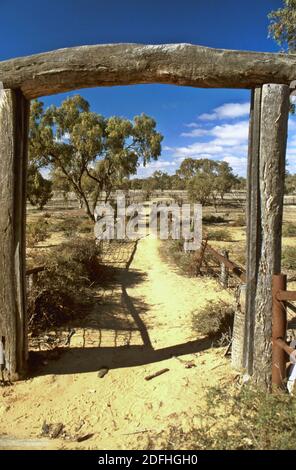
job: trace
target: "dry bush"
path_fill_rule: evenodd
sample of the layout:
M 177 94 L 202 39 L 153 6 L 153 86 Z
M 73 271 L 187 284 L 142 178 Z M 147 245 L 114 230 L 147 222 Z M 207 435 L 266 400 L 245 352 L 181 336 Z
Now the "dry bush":
M 76 218 L 69 217 L 65 217 L 65 218 L 56 222 L 51 226 L 51 230 L 54 232 L 62 232 L 65 237 L 67 238 L 71 238 L 75 237 L 78 231 L 79 224 L 79 220 Z
M 88 233 L 90 233 L 89 234 L 94 232 L 94 223 L 93 223 L 88 219 L 86 220 L 82 220 L 79 225 L 78 228 L 78 232 L 83 234 Z
M 31 248 L 33 247 L 40 242 L 46 240 L 47 237 L 48 239 L 49 233 L 49 225 L 46 219 L 42 217 L 40 217 L 35 221 L 27 223 L 26 232 L 26 240 L 27 246 Z
M 210 230 L 207 234 L 208 241 L 209 240 L 220 241 L 226 241 L 224 242 L 232 241 L 232 237 L 230 233 L 227 229 L 218 229 L 214 230 Z
M 287 269 L 296 270 L 296 247 L 292 247 L 288 246 L 283 248 L 282 257 L 282 263 L 283 267 Z
M 34 259 L 34 263 L 38 265 L 45 265 L 45 271 L 40 273 L 36 282 L 28 294 L 28 312 L 30 329 L 34 332 L 45 329 L 51 326 L 61 325 L 70 319 L 77 317 L 82 307 L 90 304 L 93 300 L 91 287 L 99 273 L 100 269 L 100 249 L 95 243 L 94 239 L 75 239 L 70 242 L 64 243 L 52 249 L 46 254 L 40 255 Z
M 224 223 L 228 221 L 223 217 L 221 216 L 216 216 L 212 214 L 208 214 L 210 215 L 204 215 L 202 218 L 202 222 L 206 224 L 215 224 Z
M 282 232 L 282 236 L 285 237 L 296 237 L 296 225 L 292 223 L 287 223 L 283 225 Z
M 206 306 L 202 309 L 192 313 L 192 326 L 194 331 L 198 334 L 211 337 L 227 332 L 232 328 L 234 316 L 234 307 L 228 303 L 221 301 L 209 301 Z

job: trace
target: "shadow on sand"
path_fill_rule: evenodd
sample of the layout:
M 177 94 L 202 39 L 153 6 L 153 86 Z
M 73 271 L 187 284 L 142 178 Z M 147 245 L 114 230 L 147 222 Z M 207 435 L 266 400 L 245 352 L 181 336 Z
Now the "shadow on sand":
M 138 298 L 134 299 L 128 294 L 127 289 L 144 281 L 146 277 L 145 273 L 130 269 L 137 247 L 137 242 L 135 242 L 123 267 L 106 266 L 106 271 L 104 275 L 104 287 L 116 293 L 101 303 L 99 301 L 92 313 L 84 319 L 82 323 L 77 322 L 74 326 L 86 331 L 90 328 L 99 331 L 98 340 L 95 347 L 58 347 L 58 360 L 46 361 L 46 365 L 41 365 L 46 357 L 47 351 L 30 352 L 31 375 L 66 374 L 93 372 L 97 371 L 102 367 L 113 369 L 138 366 L 163 361 L 175 357 L 200 352 L 211 347 L 212 341 L 206 338 L 175 345 L 159 349 L 153 349 L 148 330 L 142 316 L 149 311 L 149 306 L 142 300 Z M 117 331 L 125 331 L 131 338 L 134 332 L 140 333 L 142 345 L 130 345 L 129 341 L 125 346 L 116 346 Z M 114 332 L 114 346 L 101 347 L 101 330 L 109 330 Z

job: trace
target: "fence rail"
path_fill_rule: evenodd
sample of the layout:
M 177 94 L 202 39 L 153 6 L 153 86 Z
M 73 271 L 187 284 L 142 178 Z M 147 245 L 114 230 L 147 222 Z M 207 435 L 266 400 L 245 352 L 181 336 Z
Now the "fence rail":
M 205 254 L 208 253 L 221 265 L 221 272 L 222 284 L 227 288 L 227 282 L 228 274 L 230 273 L 236 277 L 242 282 L 245 283 L 246 281 L 246 273 L 245 269 L 229 259 L 228 255 L 222 254 L 209 245 L 206 238 L 202 243 L 200 259 L 198 261 L 199 271 L 204 261 Z
M 26 270 L 26 276 L 29 276 L 34 274 L 38 274 L 38 273 L 43 271 L 45 270 L 45 266 L 43 265 L 44 266 L 39 266 L 31 268 Z

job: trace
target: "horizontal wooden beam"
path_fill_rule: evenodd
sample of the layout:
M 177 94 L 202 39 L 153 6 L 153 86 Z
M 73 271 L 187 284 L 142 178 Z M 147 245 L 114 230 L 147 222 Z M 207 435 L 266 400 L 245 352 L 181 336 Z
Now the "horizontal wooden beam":
M 279 54 L 216 49 L 187 44 L 142 45 L 134 44 L 111 44 L 68 48 L 0 62 L 0 80 L 6 88 L 15 89 L 20 88 L 26 98 L 30 99 L 81 88 L 105 86 L 158 83 L 207 88 L 254 88 L 265 83 L 274 83 L 289 84 L 296 79 L 296 55 Z
M 38 267 L 34 267 L 26 270 L 26 276 L 33 275 L 31 274 L 36 274 L 45 270 L 45 266 L 36 266 Z
M 207 244 L 205 248 L 205 250 L 211 254 L 215 259 L 221 263 L 222 263 L 236 276 L 243 282 L 246 282 L 246 275 L 244 269 L 239 266 L 225 257 L 219 253 L 213 248 L 208 244 Z

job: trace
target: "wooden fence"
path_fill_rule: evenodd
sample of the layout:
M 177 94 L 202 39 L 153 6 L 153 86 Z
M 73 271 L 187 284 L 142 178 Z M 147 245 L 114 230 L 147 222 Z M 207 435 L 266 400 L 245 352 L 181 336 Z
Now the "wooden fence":
M 208 271 L 215 271 L 219 269 L 221 273 L 216 273 L 223 287 L 228 288 L 228 283 L 229 275 L 233 275 L 243 283 L 247 282 L 246 281 L 246 274 L 245 269 L 229 259 L 228 251 L 224 250 L 220 253 L 209 244 L 206 238 L 202 243 L 200 252 L 200 256 L 197 262 L 197 273 L 198 275 L 201 271 L 203 264 Z M 206 254 L 208 254 L 218 262 L 218 266 L 214 267 L 210 265 L 206 259 Z
M 294 350 L 286 343 L 286 334 L 288 325 L 287 318 L 287 307 L 296 314 L 296 306 L 291 302 L 296 302 L 296 291 L 289 291 L 286 289 L 287 285 L 287 276 L 283 274 L 273 275 L 272 290 L 273 294 L 272 313 L 272 383 L 273 385 L 282 387 L 286 380 L 287 373 L 286 373 L 289 356 Z M 228 258 L 228 252 L 220 253 L 209 245 L 205 239 L 202 243 L 198 268 L 199 271 L 202 265 L 205 261 L 205 256 L 207 252 L 220 264 L 221 272 L 218 276 L 223 287 L 228 288 L 228 278 L 229 272 L 243 283 L 246 283 L 246 273 L 244 269 L 232 261 Z

